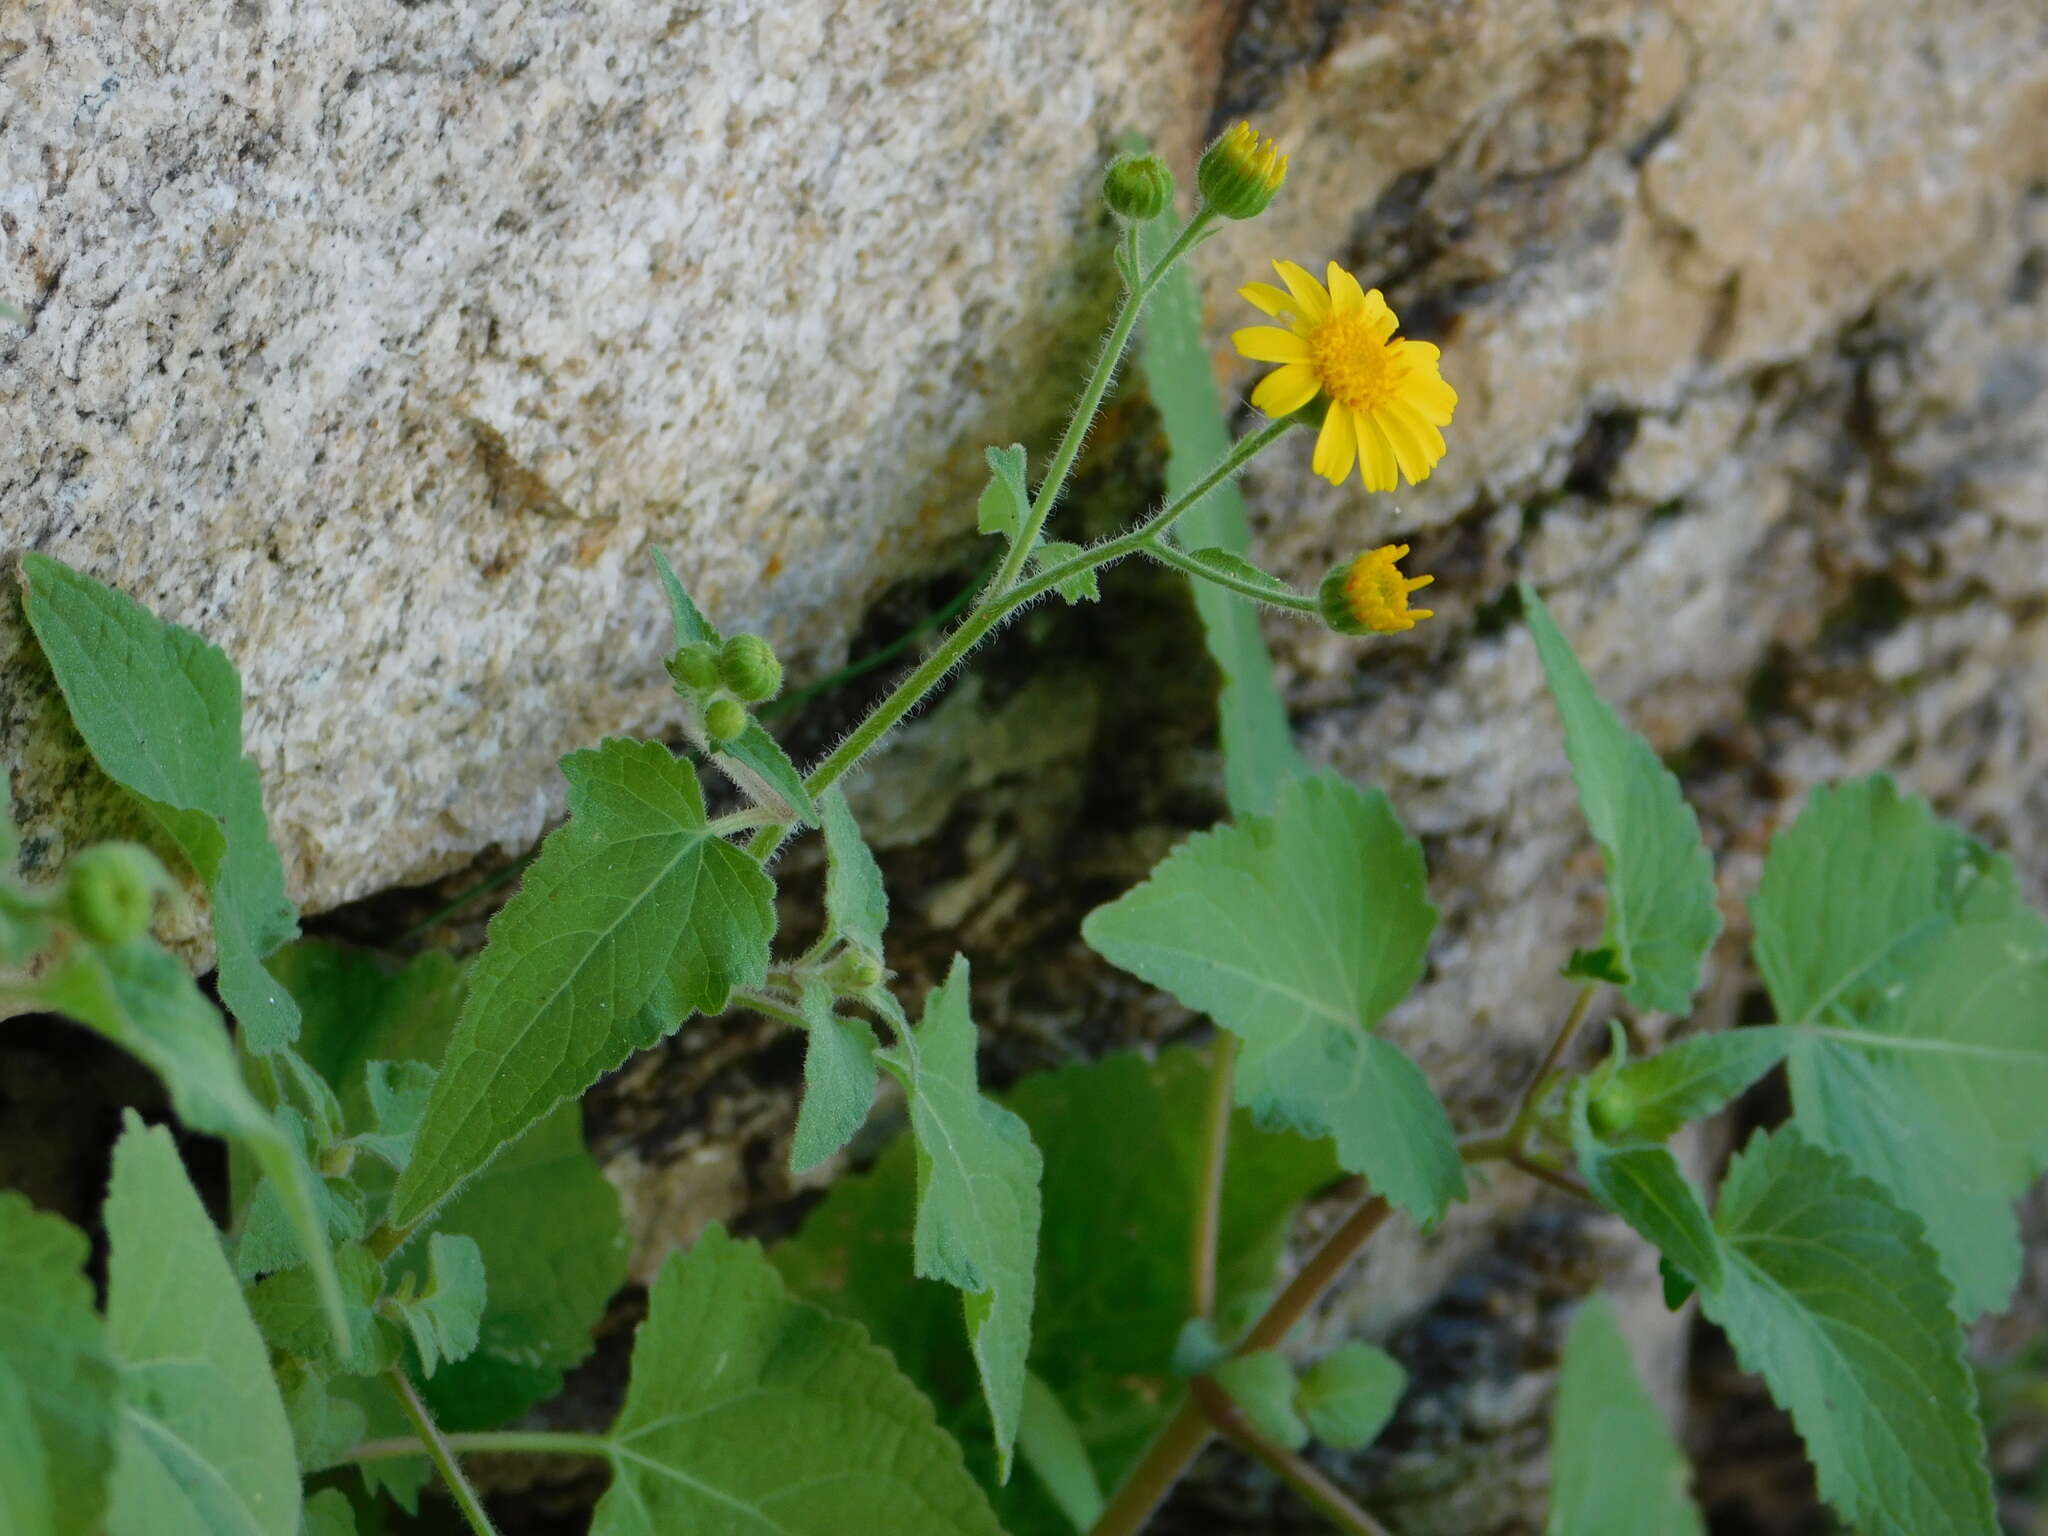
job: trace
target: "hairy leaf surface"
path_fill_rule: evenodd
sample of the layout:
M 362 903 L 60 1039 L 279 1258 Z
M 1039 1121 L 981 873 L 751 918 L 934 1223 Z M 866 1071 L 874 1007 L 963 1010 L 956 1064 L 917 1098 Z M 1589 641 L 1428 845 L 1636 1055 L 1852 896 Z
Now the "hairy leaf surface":
M 922 1277 L 944 1281 L 962 1292 L 968 1335 L 994 1428 L 1001 1477 L 1006 1481 L 1022 1403 L 1026 1360 L 1029 1353 L 1040 1220 L 1041 1155 L 1019 1117 L 980 1095 L 976 1064 L 978 1037 L 969 1009 L 969 974 L 965 959 L 957 956 L 946 981 L 929 996 L 917 1031 L 877 1057 L 902 1082 L 909 1099 L 912 1128 L 918 1150 L 919 1197 L 914 1239 L 916 1271 Z
M 994 1518 L 928 1403 L 858 1327 L 793 1298 L 755 1245 L 731 1240 L 714 1224 L 691 1251 L 671 1258 L 652 1290 L 648 1318 L 637 1337 L 627 1401 L 610 1435 L 615 1482 L 597 1508 L 592 1536 L 770 1536 L 839 1536 L 852 1531 L 888 1531 L 894 1536 L 1000 1536 Z
M 96 1530 L 107 1499 L 107 1479 L 114 1463 L 117 1382 L 90 1280 L 84 1272 L 91 1247 L 85 1234 L 60 1217 L 36 1210 L 20 1192 L 0 1189 L 0 1361 L 15 1384 L 0 1440 L 10 1444 L 23 1466 L 7 1480 L 25 1522 L 33 1493 L 27 1483 L 39 1467 L 44 1481 L 39 1506 L 48 1511 L 59 1534 Z
M 1401 827 L 1383 796 L 1326 775 L 1288 785 L 1270 818 L 1256 817 L 1183 841 L 1143 884 L 1085 919 L 1083 937 L 1109 960 L 1215 1019 L 1244 1042 L 1236 1077 L 1237 1098 L 1266 1123 L 1337 1138 L 1339 1160 L 1421 1221 L 1433 1221 L 1465 1188 L 1448 1116 L 1416 1065 L 1372 1029 L 1418 980 L 1436 913 L 1425 896 L 1421 849 Z
M 1386 1351 L 1360 1341 L 1347 1340 L 1302 1375 L 1296 1404 L 1317 1441 L 1340 1450 L 1360 1450 L 1373 1442 L 1391 1419 L 1409 1380 L 1405 1369 Z
M 1567 1338 L 1555 1413 L 1551 1499 L 1546 1531 L 1549 1536 L 1702 1536 L 1703 1523 L 1687 1492 L 1691 1469 L 1634 1371 L 1626 1341 L 1605 1298 L 1595 1294 L 1580 1309 Z
M 509 1143 L 561 1104 L 678 1026 L 691 1012 L 722 1010 L 733 987 L 757 984 L 765 972 L 775 919 L 772 884 L 752 858 L 708 830 L 696 774 L 659 743 L 616 740 L 564 759 L 571 819 L 548 838 L 517 895 L 491 921 L 488 946 L 472 967 L 469 996 L 393 1200 L 393 1221 L 409 1226 L 437 1206 Z
M 297 913 L 285 890 L 281 861 L 269 837 L 259 773 L 241 747 L 241 687 L 233 665 L 220 649 L 184 628 L 162 621 L 131 598 L 51 558 L 30 553 L 22 558 L 27 614 L 82 736 L 102 771 L 138 796 L 167 836 L 182 850 L 207 886 L 211 902 L 222 998 L 241 1025 L 249 1048 L 261 1054 L 290 1042 L 298 1034 L 298 1014 L 285 990 L 263 969 L 262 958 L 297 934 Z
M 1677 781 L 1642 738 L 1626 727 L 1597 693 L 1533 586 L 1523 583 L 1521 591 L 1525 615 L 1564 725 L 1566 744 L 1585 817 L 1606 863 L 1608 907 L 1604 943 L 1627 976 L 1626 995 L 1640 1008 L 1683 1012 L 1699 985 L 1704 957 L 1721 929 L 1711 859 L 1702 842 L 1697 817 L 1684 800 Z
M 1966 1318 L 2003 1306 L 2018 1276 L 2020 1249 L 2012 1205 L 2048 1159 L 2048 925 L 2023 903 L 2008 862 L 1936 818 L 1923 799 L 1900 796 L 1888 779 L 1875 777 L 1817 791 L 1796 824 L 1773 841 L 1754 908 L 1756 960 L 1792 1044 L 1789 1066 L 1798 1123 L 1808 1138 L 1839 1153 L 1923 1221 Z
M 1702 1308 L 1728 1335 L 1743 1366 L 1762 1375 L 1805 1441 L 1822 1493 L 1852 1526 L 1870 1536 L 1995 1536 L 1996 1528 L 1973 1377 L 1964 1361 L 1962 1331 L 1951 1308 L 1951 1292 L 1919 1223 L 1843 1160 L 1788 1129 L 1756 1136 L 1731 1165 L 1715 1216 L 1725 1255 L 1723 1284 L 1700 1292 Z
M 121 1423 L 108 1518 L 109 1536 L 298 1536 L 302 1499 L 293 1440 L 267 1352 L 220 1246 L 218 1234 L 186 1175 L 168 1131 L 144 1127 L 132 1111 L 115 1151 L 106 1211 L 109 1251 L 107 1340 L 121 1372 Z

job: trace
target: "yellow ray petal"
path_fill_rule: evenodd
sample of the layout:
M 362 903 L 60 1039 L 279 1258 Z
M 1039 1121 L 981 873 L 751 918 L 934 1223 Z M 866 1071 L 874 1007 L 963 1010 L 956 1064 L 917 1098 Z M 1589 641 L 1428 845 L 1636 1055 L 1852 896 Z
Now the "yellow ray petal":
M 1393 344 L 1394 348 L 1410 366 L 1436 368 L 1440 361 L 1440 349 L 1432 343 L 1404 339 Z
M 1391 445 L 1401 473 L 1412 486 L 1429 477 L 1432 463 L 1425 444 L 1415 430 L 1420 421 L 1390 405 L 1375 409 L 1374 418 Z
M 1366 303 L 1365 296 L 1356 278 L 1334 261 L 1329 261 L 1327 268 L 1327 281 L 1334 309 L 1340 312 L 1358 309 Z
M 1369 333 L 1376 342 L 1385 343 L 1398 327 L 1398 320 L 1386 303 L 1382 291 L 1376 288 L 1364 294 L 1363 304 Z
M 1271 373 L 1254 389 L 1251 400 L 1255 408 L 1272 418 L 1288 415 L 1299 409 L 1314 397 L 1319 387 L 1319 381 L 1313 369 L 1302 364 L 1288 364 Z
M 1297 306 L 1292 296 L 1280 288 L 1266 282 L 1253 282 L 1239 288 L 1240 295 L 1269 316 L 1279 318 L 1298 319 Z
M 1363 483 L 1368 491 L 1387 492 L 1397 489 L 1399 480 L 1394 452 L 1379 424 L 1371 415 L 1360 412 L 1356 428 L 1361 460 L 1360 466 Z
M 1446 445 L 1441 433 L 1437 429 L 1411 401 L 1404 397 L 1388 402 L 1384 409 L 1395 417 L 1415 438 L 1421 446 L 1428 464 L 1431 468 L 1445 456 Z
M 1232 343 L 1242 355 L 1255 361 L 1282 363 L 1307 362 L 1313 355 L 1307 342 L 1292 331 L 1272 326 L 1256 326 L 1238 330 L 1232 334 Z
M 1305 269 L 1290 261 L 1277 260 L 1272 264 L 1290 292 L 1303 319 L 1312 323 L 1325 318 L 1330 311 L 1331 304 L 1329 295 L 1317 281 Z
M 1357 441 L 1353 425 L 1354 413 L 1340 405 L 1332 404 L 1320 431 L 1312 461 L 1312 470 L 1335 484 L 1341 484 L 1349 474 L 1356 459 Z
M 1436 427 L 1450 425 L 1458 400 L 1457 391 L 1433 372 L 1416 375 L 1402 382 L 1399 396 L 1427 422 Z

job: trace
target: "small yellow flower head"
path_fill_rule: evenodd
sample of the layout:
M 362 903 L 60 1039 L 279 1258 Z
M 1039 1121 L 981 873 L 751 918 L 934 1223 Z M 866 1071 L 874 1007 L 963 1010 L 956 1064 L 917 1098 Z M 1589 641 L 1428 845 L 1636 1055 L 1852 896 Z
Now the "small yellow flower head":
M 1396 564 L 1410 552 L 1408 544 L 1381 546 L 1333 569 L 1321 584 L 1318 595 L 1319 610 L 1332 629 L 1345 634 L 1390 633 L 1411 630 L 1418 621 L 1435 616 L 1433 610 L 1409 608 L 1409 595 L 1435 581 L 1433 576 L 1406 578 Z
M 1288 161 L 1271 138 L 1262 139 L 1246 122 L 1242 122 L 1211 145 L 1197 164 L 1197 185 L 1206 206 L 1231 219 L 1249 219 L 1264 211 L 1285 180 Z
M 1248 359 L 1282 364 L 1255 387 L 1251 403 L 1273 418 L 1296 412 L 1321 393 L 1329 401 L 1311 467 L 1333 484 L 1342 484 L 1355 462 L 1368 491 L 1393 491 L 1404 476 L 1411 486 L 1427 478 L 1446 450 L 1440 428 L 1450 424 L 1459 396 L 1439 375 L 1439 348 L 1426 342 L 1391 339 L 1399 323 L 1379 290 L 1363 291 L 1355 277 L 1334 262 L 1327 264 L 1328 289 L 1295 263 L 1277 260 L 1273 266 L 1287 287 L 1255 282 L 1239 290 L 1243 297 L 1269 315 L 1286 320 L 1288 327 L 1256 326 L 1236 331 L 1232 342 Z

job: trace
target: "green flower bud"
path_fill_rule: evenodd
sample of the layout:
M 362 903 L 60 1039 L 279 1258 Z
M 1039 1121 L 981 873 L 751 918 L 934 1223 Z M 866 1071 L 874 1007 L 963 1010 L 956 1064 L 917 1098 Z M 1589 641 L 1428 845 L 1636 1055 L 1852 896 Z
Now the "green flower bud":
M 727 640 L 718 658 L 719 676 L 724 685 L 741 700 L 756 704 L 771 699 L 781 690 L 782 668 L 771 646 L 758 635 L 740 634 Z
M 873 956 L 860 949 L 850 946 L 842 950 L 825 972 L 825 980 L 840 994 L 863 992 L 879 983 L 883 977 L 883 968 Z
M 1587 1106 L 1589 1121 L 1594 1131 L 1603 1139 L 1611 1139 L 1627 1132 L 1636 1120 L 1635 1094 L 1620 1078 L 1613 1078 L 1593 1094 Z
M 1208 148 L 1198 163 L 1197 182 L 1205 206 L 1226 217 L 1240 220 L 1252 218 L 1265 210 L 1285 180 L 1288 161 L 1271 138 L 1262 139 L 1246 122 L 1230 130 Z
M 678 687 L 695 691 L 703 691 L 717 686 L 719 678 L 719 650 L 711 644 L 700 642 L 682 647 L 669 658 L 666 664 L 669 674 Z
M 1171 206 L 1175 184 L 1171 171 L 1161 158 L 1152 154 L 1125 154 L 1112 161 L 1105 174 L 1102 195 L 1110 210 L 1121 219 L 1137 222 L 1150 221 Z
M 157 893 L 168 886 L 168 878 L 160 862 L 144 848 L 128 843 L 105 843 L 85 850 L 69 863 L 62 904 L 71 923 L 88 942 L 98 946 L 119 946 L 147 932 Z
M 745 706 L 733 699 L 722 698 L 709 705 L 704 714 L 704 724 L 706 733 L 714 743 L 724 743 L 735 739 L 746 730 L 749 718 Z

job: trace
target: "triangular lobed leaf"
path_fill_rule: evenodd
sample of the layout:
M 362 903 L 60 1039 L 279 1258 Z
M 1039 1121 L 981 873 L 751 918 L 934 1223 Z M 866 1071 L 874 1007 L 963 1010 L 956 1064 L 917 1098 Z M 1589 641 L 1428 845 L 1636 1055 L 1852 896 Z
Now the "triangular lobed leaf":
M 818 826 L 821 812 L 805 785 L 803 777 L 776 739 L 756 721 L 751 721 L 738 737 L 713 747 L 713 762 L 761 807 L 809 826 Z
M 1724 1251 L 1723 1283 L 1700 1291 L 1702 1309 L 1727 1333 L 1744 1368 L 1761 1374 L 1804 1438 L 1823 1496 L 1865 1536 L 1994 1536 L 1997 1530 L 1975 1393 L 1949 1288 L 1919 1223 L 1838 1156 L 1808 1142 L 1791 1127 L 1756 1136 L 1730 1166 L 1714 1220 Z
M 980 1095 L 976 1063 L 978 1037 L 969 1009 L 969 975 L 966 959 L 957 955 L 945 982 L 931 993 L 916 1033 L 877 1057 L 905 1086 L 918 1153 L 919 1196 L 914 1238 L 916 1273 L 962 1291 L 967 1331 L 994 1428 L 1000 1476 L 1006 1481 L 1022 1405 L 1026 1359 L 1029 1353 L 1040 1219 L 1041 1155 L 1019 1117 Z
M 167 1130 L 145 1128 L 131 1110 L 115 1150 L 105 1217 L 109 1242 L 107 1339 L 121 1372 L 122 1423 L 108 1515 L 109 1536 L 299 1536 L 301 1492 L 293 1439 L 265 1346 Z
M 259 773 L 241 747 L 241 686 L 233 665 L 219 648 L 180 626 L 167 623 L 124 594 L 45 555 L 22 557 L 26 614 L 57 679 L 79 733 L 104 773 L 138 796 L 206 883 L 212 903 L 221 996 L 241 1024 L 249 1049 L 265 1052 L 295 1039 L 299 1020 L 288 995 L 263 971 L 262 958 L 297 934 L 297 913 L 286 892 L 282 863 L 269 837 Z
M 818 1166 L 839 1151 L 864 1124 L 871 1109 L 878 1081 L 876 1055 L 878 1044 L 873 1028 L 863 1019 L 838 1015 L 831 987 L 811 979 L 801 989 L 801 1011 L 808 1027 L 804 1074 L 804 1090 L 790 1150 L 790 1172 L 800 1174 Z
M 423 1375 L 431 1378 L 441 1366 L 455 1364 L 470 1356 L 477 1346 L 481 1319 L 486 1300 L 486 1272 L 481 1250 L 474 1240 L 464 1235 L 436 1232 L 428 1238 L 426 1281 L 396 1302 L 396 1309 L 411 1337 Z
M 1294 1406 L 1298 1383 L 1291 1363 L 1275 1350 L 1264 1350 L 1227 1357 L 1211 1373 L 1252 1427 L 1259 1433 L 1291 1450 L 1299 1450 L 1307 1444 L 1310 1430 Z
M 1084 553 L 1083 546 L 1066 541 L 1046 540 L 1039 545 L 1032 558 L 1030 572 L 1034 578 Z M 1055 583 L 1054 590 L 1070 604 L 1100 600 L 1098 572 L 1090 567 Z
M 1028 513 L 1029 499 L 1026 485 L 1027 463 L 1025 451 L 1021 445 L 1013 444 L 1006 448 L 988 447 L 984 456 L 992 476 L 978 502 L 978 528 L 982 534 L 996 534 L 1013 541 L 1020 533 Z
M 754 859 L 709 831 L 695 773 L 659 743 L 616 739 L 562 761 L 569 784 L 570 820 L 547 839 L 517 895 L 491 921 L 488 946 L 472 968 L 468 998 L 393 1201 L 393 1224 L 413 1226 L 529 1127 L 697 1011 L 719 1012 L 735 986 L 752 986 L 764 976 L 775 920 L 772 883 Z
M 1244 1041 L 1236 1078 L 1237 1098 L 1267 1123 L 1336 1138 L 1340 1160 L 1421 1221 L 1434 1221 L 1464 1190 L 1463 1170 L 1447 1116 L 1418 1067 L 1372 1028 L 1419 980 L 1436 914 L 1425 895 L 1421 848 L 1405 833 L 1382 795 L 1325 775 L 1287 785 L 1270 819 L 1257 817 L 1185 840 L 1142 884 L 1085 919 L 1083 937 L 1105 958 L 1214 1018 Z
M 1644 740 L 1626 727 L 1598 694 L 1534 588 L 1525 582 L 1520 589 L 1527 622 L 1564 724 L 1566 744 L 1585 817 L 1606 862 L 1608 906 L 1604 943 L 1627 976 L 1626 994 L 1639 1008 L 1683 1012 L 1699 986 L 1704 959 L 1721 927 L 1711 859 L 1701 840 L 1698 819 L 1684 799 L 1677 781 Z
M 1967 1318 L 2003 1306 L 2017 1279 L 2021 1255 L 2012 1204 L 2048 1162 L 2048 951 L 2048 923 L 2024 904 L 2010 866 L 1880 777 L 1816 791 L 1797 823 L 1773 840 L 1753 909 L 1756 961 L 1792 1044 L 1788 1065 L 1798 1124 L 1808 1138 L 1844 1156 L 1923 1222 Z
M 714 1223 L 689 1253 L 671 1257 L 651 1291 L 648 1318 L 637 1337 L 627 1400 L 612 1431 L 614 1483 L 596 1509 L 592 1536 L 664 1536 L 685 1530 L 705 1536 L 839 1536 L 848 1531 L 888 1531 L 894 1536 L 1001 1536 L 994 1518 L 928 1403 L 856 1326 L 793 1298 L 755 1245 L 733 1241 Z
M 1654 1403 L 1641 1386 L 1631 1362 L 1628 1345 L 1605 1298 L 1595 1294 L 1580 1309 L 1568 1333 L 1558 1391 L 1552 1449 L 1552 1484 L 1546 1536 L 1702 1536 L 1704 1525 L 1686 1490 L 1691 1471 Z
M 1407 1386 L 1408 1374 L 1398 1361 L 1383 1350 L 1358 1340 L 1347 1340 L 1302 1374 L 1296 1405 L 1317 1441 L 1342 1451 L 1360 1450 L 1373 1442 L 1390 1421 Z

